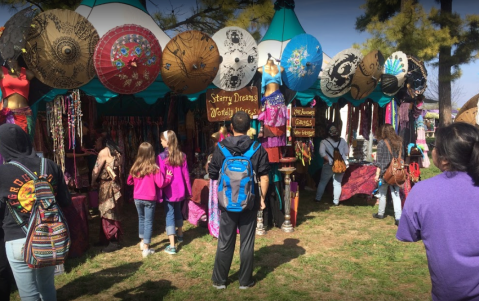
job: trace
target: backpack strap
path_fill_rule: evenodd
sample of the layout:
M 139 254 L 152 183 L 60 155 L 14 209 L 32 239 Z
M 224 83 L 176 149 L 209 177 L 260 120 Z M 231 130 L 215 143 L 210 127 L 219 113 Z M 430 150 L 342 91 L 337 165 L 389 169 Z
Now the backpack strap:
M 26 225 L 28 224 L 28 221 L 26 221 L 22 220 L 18 213 L 14 210 L 8 200 L 7 199 L 6 203 L 11 215 L 17 224 L 21 227 L 25 234 L 27 234 L 28 230 Z
M 223 145 L 220 143 L 218 143 L 218 146 L 220 150 L 223 154 L 225 157 L 226 158 L 232 157 L 232 155 L 228 149 Z
M 249 159 L 251 159 L 253 155 L 254 155 L 261 145 L 260 143 L 256 142 L 254 142 L 250 147 L 247 152 L 245 152 L 243 156 Z M 256 143 L 256 147 L 255 145 Z
M 36 175 L 30 170 L 22 164 L 16 161 L 11 161 L 6 164 L 8 164 L 13 165 L 17 167 L 27 174 L 31 179 L 36 180 L 38 179 L 38 176 Z M 41 168 L 42 168 L 43 162 L 42 160 Z
M 334 160 L 334 158 L 329 152 L 326 148 L 325 151 L 332 160 Z M 333 148 L 334 150 L 334 146 L 327 138 L 323 140 L 327 141 L 329 143 Z

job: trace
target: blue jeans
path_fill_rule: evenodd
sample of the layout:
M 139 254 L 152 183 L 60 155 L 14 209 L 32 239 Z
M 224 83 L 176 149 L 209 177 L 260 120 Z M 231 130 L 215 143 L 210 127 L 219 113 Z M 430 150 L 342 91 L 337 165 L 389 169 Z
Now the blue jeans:
M 315 199 L 320 201 L 324 193 L 326 187 L 330 179 L 333 178 L 333 200 L 334 204 L 339 205 L 339 200 L 341 193 L 341 184 L 344 173 L 337 174 L 332 172 L 332 166 L 327 163 L 323 165 L 321 174 L 320 183 L 318 184 L 317 191 Z
M 386 206 L 386 194 L 388 190 L 388 187 L 390 187 L 394 210 L 395 215 L 395 219 L 398 220 L 400 219 L 402 212 L 400 195 L 399 194 L 399 186 L 395 185 L 390 185 L 386 183 L 383 179 L 381 179 L 382 183 L 378 190 L 379 194 L 379 200 L 378 215 L 384 215 Z
M 55 266 L 41 268 L 39 269 L 30 269 L 24 260 L 22 250 L 26 240 L 26 238 L 25 238 L 5 242 L 6 254 L 15 278 L 17 285 L 20 297 L 22 301 L 35 301 L 39 300 L 48 301 L 56 301 L 56 291 L 54 283 L 54 276 Z
M 156 201 L 147 201 L 135 199 L 135 205 L 138 213 L 139 221 L 139 238 L 143 239 L 143 244 L 150 244 L 153 228 L 153 224 L 156 205 Z
M 166 217 L 166 232 L 168 236 L 177 234 L 176 233 L 176 227 L 182 227 L 183 225 L 183 218 L 181 210 L 181 206 L 182 202 L 170 202 L 166 200 L 164 200 L 165 211 Z

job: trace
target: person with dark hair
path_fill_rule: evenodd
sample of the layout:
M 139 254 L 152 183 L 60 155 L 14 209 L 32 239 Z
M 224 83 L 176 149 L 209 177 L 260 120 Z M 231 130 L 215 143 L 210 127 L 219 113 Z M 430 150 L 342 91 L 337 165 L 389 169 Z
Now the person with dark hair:
M 92 187 L 98 187 L 97 181 L 99 178 L 99 192 L 98 196 L 99 204 L 99 209 L 101 217 L 100 245 L 108 245 L 102 252 L 112 252 L 120 249 L 120 239 L 123 232 L 121 226 L 120 209 L 122 201 L 122 189 L 123 183 L 122 179 L 121 162 L 122 159 L 120 150 L 114 141 L 106 137 L 100 137 L 97 142 L 102 144 L 103 148 L 99 153 L 92 175 Z
M 333 161 L 334 148 L 338 148 L 346 166 L 349 166 L 348 156 L 349 154 L 349 146 L 345 140 L 340 135 L 335 125 L 330 125 L 328 128 L 328 138 L 321 140 L 320 145 L 319 152 L 324 161 L 323 167 L 322 168 L 320 181 L 318 185 L 315 200 L 316 202 L 320 202 L 326 187 L 331 178 L 333 179 L 333 201 L 334 205 L 338 206 L 341 192 L 342 179 L 345 173 L 333 173 L 332 167 L 334 162 Z
M 218 242 L 212 278 L 213 286 L 218 289 L 222 289 L 226 288 L 226 284 L 235 248 L 236 237 L 238 227 L 240 234 L 240 252 L 241 264 L 239 274 L 240 289 L 247 289 L 254 286 L 255 282 L 252 278 L 254 253 L 254 248 L 257 213 L 260 208 L 265 209 L 265 197 L 268 189 L 270 165 L 268 159 L 268 154 L 261 145 L 251 158 L 251 163 L 256 176 L 260 178 L 261 194 L 256 184 L 255 187 L 255 194 L 256 198 L 252 209 L 245 208 L 242 212 L 232 212 L 228 211 L 219 204 L 221 212 Z M 255 142 L 246 134 L 250 127 L 250 116 L 241 110 L 233 115 L 231 128 L 233 133 L 233 137 L 228 137 L 218 144 L 227 149 L 233 156 L 240 156 L 245 154 Z M 209 177 L 213 180 L 218 180 L 225 158 L 223 153 L 217 145 L 212 158 L 208 166 Z
M 432 154 L 434 164 L 443 172 L 435 177 L 417 183 L 410 192 L 405 204 L 396 236 L 398 240 L 406 242 L 414 242 L 422 240 L 425 246 L 432 285 L 432 300 L 479 300 L 479 193 L 479 129 L 469 124 L 458 122 L 436 130 L 436 139 Z
M 13 124 L 5 124 L 0 126 L 0 152 L 7 164 L 0 165 L 0 212 L 6 212 L 0 218 L 4 232 L 5 251 L 16 282 L 21 300 L 56 300 L 56 292 L 54 282 L 55 265 L 32 270 L 24 260 L 23 251 L 26 240 L 26 234 L 22 229 L 23 223 L 28 223 L 36 200 L 34 182 L 22 169 L 8 163 L 14 161 L 20 163 L 36 174 L 40 174 L 41 160 L 36 154 L 29 136 L 20 126 Z M 63 208 L 71 205 L 71 198 L 65 182 L 61 168 L 55 162 L 46 159 L 46 168 L 47 178 L 50 183 L 54 193 L 56 202 Z M 19 217 L 18 221 L 15 216 Z
M 385 217 L 386 199 L 386 195 L 389 186 L 391 192 L 395 215 L 395 225 L 398 225 L 401 215 L 402 210 L 401 209 L 400 189 L 398 185 L 390 185 L 382 179 L 386 171 L 390 164 L 393 157 L 398 157 L 403 146 L 401 137 L 397 135 L 392 125 L 390 124 L 385 124 L 379 128 L 377 137 L 378 141 L 376 161 L 375 164 L 377 168 L 375 179 L 376 182 L 382 181 L 378 191 L 379 195 L 379 200 L 378 213 L 373 214 L 373 218 L 382 219 Z M 404 156 L 402 152 L 400 156 Z

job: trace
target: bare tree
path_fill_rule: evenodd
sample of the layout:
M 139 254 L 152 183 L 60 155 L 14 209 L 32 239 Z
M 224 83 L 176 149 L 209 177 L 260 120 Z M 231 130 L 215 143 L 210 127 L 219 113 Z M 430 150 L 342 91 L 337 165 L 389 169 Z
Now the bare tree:
M 433 72 L 428 73 L 427 85 L 427 89 L 425 93 L 425 97 L 434 100 L 439 100 L 439 90 L 438 69 L 435 65 L 430 69 Z M 452 81 L 451 90 L 451 105 L 452 109 L 459 109 L 463 105 L 466 100 L 463 98 L 464 94 L 464 90 L 463 86 L 459 84 L 460 83 L 456 80 Z M 431 65 L 428 66 L 431 67 Z

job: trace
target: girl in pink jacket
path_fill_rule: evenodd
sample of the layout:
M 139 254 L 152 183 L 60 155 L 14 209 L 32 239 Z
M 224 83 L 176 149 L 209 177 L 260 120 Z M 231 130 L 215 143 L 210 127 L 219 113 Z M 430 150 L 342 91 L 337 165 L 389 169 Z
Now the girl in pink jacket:
M 181 210 L 181 201 L 191 198 L 191 189 L 190 178 L 186 159 L 186 155 L 179 150 L 176 134 L 172 131 L 168 130 L 161 134 L 161 143 L 165 150 L 158 157 L 158 163 L 161 172 L 165 172 L 168 168 L 172 170 L 174 178 L 170 185 L 163 190 L 162 200 L 164 200 L 166 219 L 166 231 L 170 241 L 170 245 L 165 248 L 165 252 L 169 254 L 176 254 L 175 241 L 176 234 L 179 242 L 183 242 L 183 233 L 182 229 L 183 223 L 183 218 Z
M 171 183 L 173 174 L 170 169 L 166 169 L 161 172 L 155 161 L 155 155 L 154 150 L 151 144 L 147 142 L 143 142 L 139 147 L 137 157 L 131 169 L 127 182 L 128 185 L 134 185 L 134 198 L 139 218 L 139 225 L 140 249 L 144 258 L 155 252 L 150 247 L 157 196 L 157 188 L 163 188 Z

